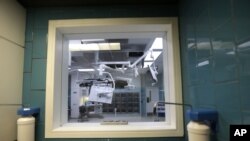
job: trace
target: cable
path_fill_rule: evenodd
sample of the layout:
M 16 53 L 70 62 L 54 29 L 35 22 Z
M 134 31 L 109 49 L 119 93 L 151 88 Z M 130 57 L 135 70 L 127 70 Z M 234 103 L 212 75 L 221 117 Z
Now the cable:
M 158 101 L 157 104 L 162 103 L 166 105 L 173 105 L 186 106 L 190 108 L 192 111 L 193 108 L 191 104 L 180 103 L 166 102 L 162 101 Z

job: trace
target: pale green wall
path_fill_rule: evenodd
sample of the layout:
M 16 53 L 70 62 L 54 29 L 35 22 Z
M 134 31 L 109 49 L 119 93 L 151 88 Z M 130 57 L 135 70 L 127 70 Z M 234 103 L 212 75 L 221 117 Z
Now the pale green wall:
M 16 140 L 17 136 L 17 131 L 16 121 L 18 117 L 16 112 L 22 102 L 22 94 L 23 76 L 24 44 L 25 26 L 26 16 L 25 9 L 18 4 L 15 0 L 1 0 L 0 3 L 0 111 L 1 115 L 0 126 L 0 139 L 4 141 L 11 141 Z

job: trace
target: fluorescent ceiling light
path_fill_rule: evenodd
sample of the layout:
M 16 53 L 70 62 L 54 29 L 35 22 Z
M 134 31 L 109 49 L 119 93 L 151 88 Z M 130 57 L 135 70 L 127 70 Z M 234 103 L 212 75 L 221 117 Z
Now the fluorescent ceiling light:
M 162 37 L 158 37 L 156 38 L 155 39 L 152 45 L 149 50 L 152 50 L 152 52 L 149 52 L 145 58 L 144 61 L 145 61 L 144 64 L 144 68 L 148 67 L 149 65 L 150 67 L 154 60 L 155 61 L 157 59 L 162 52 L 162 51 L 158 51 L 161 50 L 163 49 L 163 39 Z M 153 51 L 155 50 L 159 50 L 157 51 Z
M 163 39 L 159 37 L 155 39 L 150 49 L 163 49 Z
M 120 50 L 120 43 L 99 43 L 98 46 L 99 46 L 99 50 Z
M 91 44 L 83 44 L 82 49 L 83 50 L 100 50 L 98 44 L 94 43 L 89 43 Z
M 103 51 L 108 50 L 106 51 L 111 50 L 120 50 L 121 48 L 120 43 L 91 43 L 89 44 L 69 44 L 69 50 L 72 51 Z
M 78 69 L 79 72 L 91 72 L 96 71 L 94 69 L 90 68 L 88 69 Z
M 81 42 L 92 42 L 105 41 L 104 39 L 82 39 Z
M 116 69 L 123 70 L 127 70 L 129 68 L 124 68 L 126 67 L 122 68 L 118 68 Z
M 148 53 L 144 60 L 145 61 L 152 61 L 157 59 L 162 52 L 163 51 L 152 51 L 152 53 Z

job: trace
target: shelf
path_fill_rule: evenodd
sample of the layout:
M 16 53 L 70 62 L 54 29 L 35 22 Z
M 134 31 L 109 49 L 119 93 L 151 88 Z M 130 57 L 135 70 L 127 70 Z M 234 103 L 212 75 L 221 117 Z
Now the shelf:
M 137 112 L 139 113 L 140 100 L 139 99 L 139 93 L 133 92 L 117 92 L 113 94 L 113 97 L 112 104 L 103 104 L 103 112 L 114 112 L 114 108 L 117 108 L 117 112 L 128 113 L 132 113 Z

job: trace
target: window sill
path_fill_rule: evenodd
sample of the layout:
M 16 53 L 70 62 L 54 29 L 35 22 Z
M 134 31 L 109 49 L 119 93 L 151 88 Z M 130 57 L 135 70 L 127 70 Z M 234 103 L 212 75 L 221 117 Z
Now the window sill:
M 183 134 L 181 130 L 177 130 L 176 127 L 172 126 L 165 122 L 157 122 L 159 123 L 152 122 L 142 123 L 136 122 L 132 122 L 134 123 L 130 123 L 127 125 L 100 125 L 100 123 L 67 123 L 65 124 L 61 127 L 56 128 L 47 135 L 51 138 L 55 137 L 64 138 L 96 138 L 129 138 L 148 137 L 178 137 L 183 136 Z

